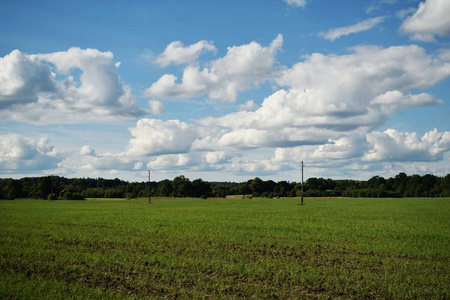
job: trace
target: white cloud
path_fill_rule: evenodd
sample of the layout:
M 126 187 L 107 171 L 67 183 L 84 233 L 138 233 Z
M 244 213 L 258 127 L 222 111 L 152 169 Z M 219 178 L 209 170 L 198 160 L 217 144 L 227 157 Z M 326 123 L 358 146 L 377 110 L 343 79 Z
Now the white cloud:
M 136 162 L 133 168 L 133 170 L 139 170 L 143 168 L 144 164 L 140 161 Z
M 150 100 L 149 102 L 150 114 L 155 115 L 160 115 L 164 113 L 164 107 L 162 103 L 156 100 Z
M 15 50 L 4 57 L 0 58 L 0 109 L 4 109 L 16 104 L 25 104 L 38 101 L 38 93 L 50 93 L 56 91 L 57 88 L 51 68 L 41 62 L 35 57 L 22 54 L 19 50 Z
M 229 162 L 230 157 L 223 151 L 215 151 L 211 152 L 207 152 L 205 155 L 206 162 L 210 164 L 217 164 L 222 163 Z
M 308 162 L 316 165 L 325 164 L 332 165 L 342 161 L 348 162 L 349 160 L 356 159 L 360 159 L 369 150 L 369 144 L 364 134 L 359 132 L 353 132 L 334 140 L 330 140 L 322 145 L 314 145 L 289 148 L 276 148 L 272 159 L 274 163 L 280 164 L 287 163 L 297 163 L 300 161 L 308 161 Z
M 141 116 L 146 113 L 136 105 L 130 87 L 121 83 L 117 70 L 119 64 L 115 62 L 112 52 L 101 52 L 95 49 L 70 48 L 66 51 L 43 54 L 28 55 L 16 50 L 0 59 L 0 119 L 5 120 L 10 120 L 40 124 L 65 123 L 74 123 L 90 121 L 98 121 L 122 118 L 133 118 Z
M 160 155 L 150 161 L 147 165 L 148 168 L 152 170 L 161 170 L 165 171 L 176 170 L 182 170 L 199 168 L 201 162 L 200 156 L 196 153 L 183 153 L 181 154 L 174 154 Z
M 446 36 L 450 36 L 450 1 L 446 0 L 426 0 L 425 2 L 421 2 L 416 12 L 405 20 L 401 26 L 401 30 L 406 33 L 412 34 L 411 39 L 423 41 L 434 41 L 434 35 Z
M 431 33 L 415 33 L 410 36 L 410 39 L 414 41 L 429 42 L 436 42 L 435 35 Z
M 302 114 L 315 117 L 324 114 L 338 119 L 347 120 L 382 112 L 370 105 L 373 99 L 388 92 L 397 91 L 402 93 L 414 90 L 427 88 L 446 78 L 450 75 L 449 61 L 441 60 L 442 58 L 428 55 L 423 48 L 412 45 L 385 48 L 366 46 L 354 47 L 354 53 L 347 55 L 329 55 L 315 54 L 305 57 L 305 61 L 297 64 L 290 69 L 285 71 L 278 81 L 279 84 L 288 86 L 295 90 L 297 94 L 290 102 L 296 102 L 296 110 L 302 109 Z M 411 104 L 403 100 L 400 106 L 420 106 L 419 101 L 423 101 L 423 105 L 438 103 L 422 96 L 414 98 L 415 102 Z M 381 125 L 374 120 L 366 120 L 366 125 Z
M 373 12 L 381 9 L 383 5 L 391 5 L 396 3 L 398 1 L 396 0 L 379 0 L 381 1 L 376 0 L 368 5 L 365 10 L 366 14 L 370 14 Z M 415 0 L 411 0 L 413 1 Z
M 81 148 L 80 153 L 80 155 L 85 156 L 94 156 L 96 155 L 95 151 L 96 150 L 91 147 L 87 145 L 85 145 Z
M 106 153 L 97 154 L 94 156 L 85 156 L 79 161 L 75 162 L 71 161 L 71 168 L 73 168 L 77 165 L 82 164 L 79 168 L 89 170 L 116 170 L 129 171 L 134 169 L 139 165 L 139 161 L 135 161 L 137 160 L 126 153 L 122 152 L 117 153 L 105 152 Z
M 136 157 L 148 156 L 153 155 L 169 154 L 184 153 L 189 151 L 194 141 L 197 137 L 197 131 L 195 127 L 186 123 L 176 120 L 165 121 L 154 119 L 142 119 L 137 122 L 136 126 L 129 129 L 133 137 L 129 142 L 127 154 Z
M 202 140 L 210 142 L 209 149 L 242 149 L 284 147 L 293 147 L 301 145 L 327 145 L 331 139 L 335 143 L 354 132 L 365 133 L 385 124 L 392 114 L 410 108 L 442 104 L 431 95 L 423 93 L 412 95 L 411 91 L 427 88 L 450 76 L 449 62 L 444 60 L 448 56 L 444 54 L 437 57 L 427 55 L 421 47 L 411 46 L 383 48 L 366 46 L 354 48 L 354 53 L 342 56 L 315 54 L 305 57 L 305 61 L 295 65 L 290 69 L 283 72 L 277 81 L 281 85 L 289 86 L 287 90 L 278 90 L 264 100 L 261 106 L 255 111 L 241 111 L 217 118 L 205 118 L 197 122 L 202 126 L 222 128 L 214 137 Z M 324 153 L 330 147 L 322 149 Z M 205 142 L 202 149 L 207 148 Z
M 282 170 L 281 169 L 280 165 L 274 164 L 269 160 L 258 160 L 260 161 L 252 160 L 244 161 L 246 160 L 239 160 L 241 161 L 237 161 L 230 166 L 229 170 L 235 172 L 247 174 L 258 174 L 260 177 L 260 174 L 265 173 L 272 173 L 278 171 Z
M 269 46 L 264 47 L 254 41 L 245 45 L 229 47 L 227 53 L 224 57 L 214 60 L 209 63 L 209 67 L 201 69 L 199 65 L 189 65 L 184 70 L 181 83 L 177 83 L 177 76 L 170 74 L 165 74 L 161 78 L 146 89 L 146 95 L 152 97 L 170 99 L 191 98 L 198 97 L 204 94 L 208 94 L 209 98 L 215 100 L 232 102 L 236 101 L 237 96 L 240 92 L 244 91 L 269 79 L 273 78 L 275 70 L 275 53 L 281 48 L 283 41 L 282 35 L 278 35 Z
M 408 107 L 419 107 L 436 105 L 444 103 L 442 100 L 437 100 L 431 95 L 424 93 L 413 95 L 411 94 L 405 95 L 401 92 L 396 90 L 397 91 L 389 91 L 374 98 L 371 102 L 372 105 L 380 105 L 380 108 L 387 113 L 392 113 L 400 111 Z
M 377 17 L 369 19 L 368 19 L 351 26 L 335 28 L 331 29 L 326 32 L 323 32 L 319 33 L 319 36 L 329 40 L 332 41 L 341 37 L 344 36 L 360 32 L 369 30 L 376 26 L 384 21 L 385 17 Z
M 442 104 L 430 94 L 417 92 L 434 85 L 450 75 L 448 53 L 444 51 L 435 56 L 427 54 L 423 48 L 413 45 L 386 48 L 368 46 L 354 47 L 352 53 L 345 55 L 332 55 L 314 54 L 304 57 L 303 61 L 280 73 L 276 80 L 279 85 L 288 87 L 277 91 L 265 99 L 255 111 L 246 110 L 233 113 L 217 118 L 205 118 L 197 121 L 197 125 L 191 125 L 178 121 L 152 121 L 145 134 L 134 135 L 140 137 L 130 141 L 129 152 L 136 156 L 142 155 L 161 154 L 149 163 L 150 167 L 159 169 L 222 170 L 232 172 L 280 172 L 289 170 L 301 160 L 306 160 L 318 170 L 328 165 L 344 172 L 355 172 L 357 165 L 361 166 L 361 172 L 369 173 L 376 168 L 383 168 L 378 161 L 384 156 L 385 133 L 380 133 L 383 139 L 376 134 L 370 135 L 373 129 L 385 124 L 392 114 L 410 108 Z M 426 160 L 424 153 L 430 153 L 427 161 L 439 160 L 446 151 L 443 142 L 436 146 L 422 142 L 422 152 L 409 155 L 410 159 L 416 158 Z M 274 156 L 257 159 L 237 156 L 241 149 L 265 149 L 276 148 Z M 172 139 L 180 126 L 184 134 Z M 403 162 L 399 156 L 391 158 L 390 162 Z M 252 107 L 253 100 L 244 106 Z
M 355 133 L 353 134 L 349 134 L 332 142 L 327 144 L 318 146 L 311 154 L 311 159 L 318 161 L 325 159 L 335 160 L 339 160 L 343 159 L 345 160 L 362 157 L 362 156 L 368 148 L 368 144 L 364 135 L 359 133 Z
M 165 67 L 171 64 L 177 65 L 181 64 L 192 63 L 196 61 L 198 57 L 201 53 L 206 51 L 210 51 L 215 53 L 217 50 L 214 45 L 210 42 L 202 40 L 194 44 L 188 46 L 184 46 L 182 42 L 178 41 L 174 41 L 167 46 L 162 54 L 158 55 L 155 61 L 160 67 Z
M 402 133 L 394 129 L 389 129 L 383 132 L 372 132 L 367 135 L 367 139 L 370 144 L 371 148 L 365 156 L 364 159 L 368 161 L 395 161 L 399 162 L 408 161 L 437 161 L 442 160 L 445 153 L 450 151 L 450 132 L 440 132 L 436 129 L 426 133 L 423 137 L 419 137 L 416 133 Z
M 450 132 L 440 132 L 436 129 L 426 133 L 422 138 L 415 133 L 403 133 L 393 129 L 389 129 L 384 132 L 354 133 L 349 134 L 344 137 L 319 146 L 305 146 L 290 148 L 277 148 L 269 162 L 281 170 L 288 170 L 293 166 L 297 167 L 300 161 L 306 161 L 308 177 L 316 176 L 337 177 L 343 178 L 354 177 L 358 174 L 363 178 L 370 178 L 374 173 L 384 176 L 393 176 L 403 171 L 425 173 L 429 172 L 437 174 L 447 174 L 449 165 L 444 163 L 450 151 Z M 421 171 L 412 167 L 413 162 L 423 162 L 427 164 L 421 164 Z
M 43 170 L 55 168 L 57 167 L 57 163 L 63 159 L 63 153 L 59 151 L 49 144 L 49 141 L 45 138 L 34 139 L 14 134 L 9 135 L 0 135 L 0 173 L 11 170 L 14 171 L 19 170 L 24 171 L 35 170 Z
M 306 0 L 282 0 L 285 2 L 290 5 L 297 7 L 302 7 L 306 6 L 307 2 Z
M 291 128 L 286 128 L 274 130 L 263 130 L 253 128 L 249 129 L 236 129 L 221 136 L 218 142 L 218 146 L 226 148 L 237 149 L 246 149 L 270 147 L 290 147 L 299 145 L 320 144 L 326 142 L 323 136 L 313 136 L 308 132 L 304 133 L 299 130 Z
M 396 16 L 401 19 L 405 18 L 407 16 L 412 14 L 416 12 L 416 8 L 411 7 L 409 8 L 403 9 L 396 12 Z
M 441 61 L 450 61 L 450 49 L 442 49 L 438 51 L 439 53 L 439 55 L 438 56 Z
M 204 118 L 191 124 L 177 120 L 140 119 L 130 130 L 131 135 L 127 148 L 115 153 L 98 153 L 91 147 L 86 145 L 63 160 L 61 155 L 51 161 L 68 172 L 85 171 L 90 174 L 110 169 L 131 172 L 143 169 L 145 165 L 149 168 L 165 172 L 182 170 L 187 172 L 220 170 L 245 174 L 259 173 L 291 172 L 300 160 L 308 161 L 317 174 L 326 166 L 342 172 L 356 172 L 358 166 L 368 174 L 375 168 L 390 168 L 384 162 L 404 164 L 415 159 L 428 162 L 435 162 L 443 159 L 449 148 L 449 133 L 434 131 L 428 133 L 423 137 L 393 130 L 371 134 L 372 129 L 385 125 L 390 116 L 405 109 L 440 104 L 441 100 L 421 91 L 447 78 L 450 74 L 450 52 L 445 50 L 435 55 L 428 55 L 423 48 L 413 45 L 387 48 L 367 46 L 355 47 L 346 55 L 325 55 L 316 53 L 307 56 L 289 69 L 281 69 L 271 75 L 274 83 L 283 88 L 275 91 L 258 106 L 251 99 L 239 107 L 243 110 L 217 118 Z M 96 107 L 104 105 L 111 107 L 108 101 L 102 104 L 102 91 L 91 92 L 82 90 L 82 83 L 85 78 L 74 78 L 69 86 L 90 97 Z M 38 61 L 35 65 L 54 74 L 54 67 L 62 73 L 77 65 L 77 59 L 66 67 L 63 60 L 53 56 L 51 64 Z M 227 74 L 243 75 L 250 70 L 248 66 L 237 65 L 232 68 L 228 60 L 229 50 L 227 55 L 213 63 L 227 65 Z M 20 159 L 10 160 L 2 159 L 0 165 L 18 166 L 18 160 L 26 161 L 28 147 L 19 147 L 23 153 Z M 153 114 L 164 112 L 161 102 L 152 99 L 149 103 L 150 110 Z M 46 90 L 46 85 L 35 84 L 36 90 Z M 58 92 L 62 81 L 55 79 L 55 88 Z M 42 162 L 52 156 L 48 153 L 40 157 Z M 389 148 L 406 155 L 388 153 Z M 270 48 L 256 44 L 255 50 Z M 10 93 L 19 93 L 17 88 L 9 88 Z M 40 103 L 42 96 L 38 94 L 38 100 L 29 103 Z M 216 74 L 220 68 L 206 70 Z M 273 70 L 274 63 L 269 63 L 269 69 Z M 251 78 L 258 77 L 249 73 Z M 22 153 L 11 151 L 7 153 Z
M 258 109 L 259 107 L 253 100 L 249 100 L 244 103 L 245 104 L 238 105 L 238 110 L 241 111 L 254 111 Z

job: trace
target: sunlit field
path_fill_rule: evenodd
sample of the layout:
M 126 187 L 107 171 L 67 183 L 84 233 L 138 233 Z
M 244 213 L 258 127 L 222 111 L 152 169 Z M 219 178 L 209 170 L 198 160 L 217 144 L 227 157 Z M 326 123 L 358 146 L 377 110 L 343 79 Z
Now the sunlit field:
M 58 201 L 28 200 L 0 201 L 0 299 L 87 298 L 219 298 L 356 298 L 450 298 L 450 198 L 414 199 L 391 199 L 305 198 L 305 205 L 299 205 L 300 199 L 153 199 L 150 205 L 147 200 L 114 200 Z

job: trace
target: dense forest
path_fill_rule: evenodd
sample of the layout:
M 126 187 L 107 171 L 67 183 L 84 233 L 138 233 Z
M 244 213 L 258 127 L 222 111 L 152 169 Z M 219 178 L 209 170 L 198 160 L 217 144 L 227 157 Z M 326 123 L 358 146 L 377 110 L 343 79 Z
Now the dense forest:
M 39 177 L 16 179 L 0 179 L 0 199 L 6 199 L 29 198 L 54 200 L 59 199 L 81 200 L 87 198 L 127 198 L 148 197 L 149 189 L 152 197 L 197 197 L 201 198 L 214 197 L 225 197 L 229 195 L 241 195 L 245 197 L 263 197 L 267 198 L 288 197 L 296 197 L 301 195 L 301 183 L 283 181 L 275 182 L 271 180 L 264 181 L 257 177 L 241 183 L 227 182 L 209 182 L 198 179 L 191 181 L 182 175 L 170 180 L 166 179 L 158 182 L 129 182 L 118 179 L 88 178 L 76 178 L 72 179 L 56 176 Z M 335 197 L 339 196 L 352 197 L 450 197 L 450 174 L 440 177 L 428 174 L 423 176 L 415 175 L 409 176 L 404 173 L 400 173 L 394 177 L 386 179 L 377 175 L 366 181 L 352 180 L 338 180 L 319 178 L 309 178 L 304 184 L 304 197 Z

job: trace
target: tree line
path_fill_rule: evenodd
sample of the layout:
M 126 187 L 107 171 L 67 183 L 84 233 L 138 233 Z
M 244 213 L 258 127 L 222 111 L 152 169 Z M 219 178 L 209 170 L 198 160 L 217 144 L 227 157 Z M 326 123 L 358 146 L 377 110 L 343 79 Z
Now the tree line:
M 210 182 L 200 179 L 190 180 L 182 175 L 176 177 L 172 180 L 167 179 L 157 182 L 129 182 L 118 179 L 88 178 L 75 178 L 71 179 L 58 176 L 30 177 L 19 179 L 4 178 L 0 180 L 0 199 L 6 199 L 29 198 L 54 200 L 58 199 L 77 200 L 88 198 L 129 198 L 148 197 L 150 188 L 150 196 L 155 197 L 195 197 L 199 198 L 218 197 L 225 197 L 229 195 L 242 195 L 242 197 L 263 197 L 267 198 L 290 197 L 297 197 L 301 195 L 301 184 L 297 182 L 282 181 L 276 182 L 269 180 L 265 181 L 257 177 L 241 183 L 229 182 Z M 303 188 L 305 197 L 379 197 L 450 197 L 450 173 L 443 177 L 428 174 L 423 176 L 417 175 L 408 176 L 404 173 L 400 173 L 394 177 L 386 179 L 377 175 L 366 181 L 354 180 L 337 180 L 321 178 L 309 178 L 304 184 Z

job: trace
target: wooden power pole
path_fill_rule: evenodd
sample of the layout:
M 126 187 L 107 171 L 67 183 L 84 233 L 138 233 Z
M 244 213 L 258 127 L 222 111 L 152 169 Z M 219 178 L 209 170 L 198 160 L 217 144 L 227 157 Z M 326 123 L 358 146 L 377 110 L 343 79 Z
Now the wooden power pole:
M 304 190 L 303 175 L 303 170 L 304 168 L 303 161 L 301 161 L 301 204 L 303 205 Z
M 148 170 L 149 175 L 148 184 L 148 201 L 150 205 L 151 201 L 151 180 L 150 182 L 151 176 L 150 178 L 151 174 L 151 172 L 152 171 Z

